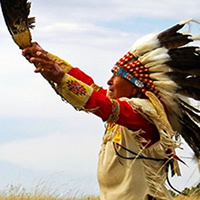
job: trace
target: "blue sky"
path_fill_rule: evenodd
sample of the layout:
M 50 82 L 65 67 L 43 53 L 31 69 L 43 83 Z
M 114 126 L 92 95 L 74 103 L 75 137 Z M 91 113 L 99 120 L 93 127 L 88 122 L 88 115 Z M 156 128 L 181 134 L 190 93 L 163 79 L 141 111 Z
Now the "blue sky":
M 1 93 L 0 104 L 0 181 L 0 191 L 6 191 L 12 184 L 20 188 L 44 190 L 66 195 L 98 194 L 98 187 L 96 173 L 98 153 L 101 144 L 101 140 L 104 130 L 104 125 L 100 119 L 93 115 L 75 111 L 72 107 L 61 100 L 42 77 L 38 74 L 33 73 L 34 67 L 21 56 L 21 52 L 10 38 L 1 14 L 0 21 L 0 41 L 1 45 L 0 52 L 0 89 Z M 137 39 L 148 33 L 161 31 L 187 18 L 193 18 L 200 20 L 199 12 L 200 0 L 183 1 L 177 0 L 148 0 L 144 1 L 136 0 L 121 1 L 117 0 L 84 0 L 60 0 L 54 1 L 50 0 L 36 1 L 32 0 L 31 16 L 36 16 L 36 26 L 32 33 L 34 41 L 38 41 L 45 49 L 61 57 L 69 62 L 74 66 L 78 66 L 93 77 L 98 84 L 106 88 L 106 83 L 111 74 L 110 70 L 113 65 L 130 47 Z M 189 166 L 182 166 L 183 178 L 172 179 L 172 183 L 179 189 L 196 184 L 199 180 L 199 172 L 194 162 L 190 159 L 185 159 Z M 184 145 L 184 150 L 179 152 L 180 156 L 192 158 L 192 153 L 188 147 Z M 200 26 L 195 24 L 191 27 L 196 33 L 200 31 Z

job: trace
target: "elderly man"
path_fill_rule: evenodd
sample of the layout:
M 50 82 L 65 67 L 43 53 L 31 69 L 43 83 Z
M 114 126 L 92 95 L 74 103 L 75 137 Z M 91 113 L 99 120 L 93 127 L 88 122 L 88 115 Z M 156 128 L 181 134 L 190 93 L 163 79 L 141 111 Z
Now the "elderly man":
M 169 164 L 173 173 L 180 174 L 174 149 L 179 146 L 173 138 L 175 131 L 181 132 L 188 136 L 195 137 L 196 126 L 192 118 L 186 118 L 189 107 L 191 114 L 193 108 L 182 101 L 177 94 L 179 92 L 183 95 L 193 97 L 198 97 L 198 91 L 191 83 L 191 78 L 196 80 L 199 77 L 195 75 L 198 71 L 195 66 L 199 67 L 199 48 L 195 47 L 180 47 L 196 39 L 189 34 L 183 34 L 176 32 L 191 20 L 180 23 L 170 29 L 159 34 L 151 34 L 136 42 L 131 48 L 115 65 L 112 70 L 113 74 L 108 81 L 109 88 L 106 90 L 97 86 L 91 77 L 87 75 L 78 68 L 74 68 L 70 64 L 56 56 L 46 51 L 36 43 L 32 43 L 32 46 L 24 49 L 22 53 L 30 62 L 35 64 L 36 68 L 35 72 L 40 72 L 51 83 L 58 94 L 78 110 L 82 110 L 93 113 L 107 122 L 106 128 L 101 149 L 99 156 L 98 171 L 98 177 L 100 189 L 100 200 L 148 200 L 152 199 L 163 200 L 169 200 L 171 198 L 165 186 Z M 190 86 L 191 92 L 185 89 Z M 187 62 L 183 62 L 186 58 Z M 183 122 L 187 119 L 187 123 Z
M 123 77 L 113 70 L 113 75 L 108 81 L 109 89 L 105 90 L 97 86 L 92 79 L 77 68 L 74 68 L 64 61 L 55 56 L 44 51 L 37 43 L 33 43 L 32 47 L 23 50 L 23 54 L 30 62 L 35 64 L 36 68 L 35 72 L 40 72 L 50 81 L 56 82 L 57 91 L 70 103 L 76 108 L 91 112 L 100 117 L 107 122 L 106 132 L 103 138 L 103 142 L 99 157 L 98 176 L 101 192 L 100 196 L 102 200 L 108 200 L 150 199 L 152 195 L 160 199 L 170 199 L 169 195 L 164 186 L 166 175 L 166 166 L 164 166 L 166 159 L 166 149 L 162 150 L 159 147 L 160 134 L 153 122 L 149 119 L 145 118 L 141 112 L 146 109 L 150 112 L 155 111 L 149 100 L 145 96 L 142 92 L 142 89 Z M 65 65 L 65 73 L 62 66 Z M 139 96 L 144 98 L 136 98 Z

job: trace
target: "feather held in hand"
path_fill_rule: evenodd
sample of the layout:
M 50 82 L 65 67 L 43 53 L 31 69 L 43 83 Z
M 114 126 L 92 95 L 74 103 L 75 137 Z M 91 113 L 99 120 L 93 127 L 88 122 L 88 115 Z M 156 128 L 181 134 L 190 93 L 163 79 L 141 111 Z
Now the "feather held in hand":
M 12 37 L 15 42 L 19 47 L 21 49 L 31 46 L 31 42 L 32 38 L 30 31 L 31 30 L 29 29 L 34 27 L 33 23 L 35 22 L 35 18 L 34 17 L 28 18 L 30 11 L 31 3 L 26 0 L 0 0 L 2 10 L 5 22 L 10 33 Z

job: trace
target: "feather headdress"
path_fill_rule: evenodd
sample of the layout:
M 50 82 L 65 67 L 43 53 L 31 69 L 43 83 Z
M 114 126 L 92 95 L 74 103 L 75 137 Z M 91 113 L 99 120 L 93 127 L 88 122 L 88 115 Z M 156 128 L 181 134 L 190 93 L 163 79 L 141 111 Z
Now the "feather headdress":
M 138 87 L 143 88 L 143 91 L 151 91 L 166 105 L 169 116 L 169 120 L 174 130 L 181 134 L 182 136 L 195 153 L 196 157 L 200 159 L 200 111 L 193 106 L 189 102 L 188 98 L 196 100 L 200 100 L 200 46 L 191 46 L 190 43 L 196 40 L 200 40 L 200 35 L 196 35 L 194 36 L 189 33 L 185 33 L 177 32 L 187 24 L 194 22 L 199 23 L 191 18 L 190 20 L 183 21 L 176 25 L 158 34 L 152 34 L 145 36 L 137 41 L 129 50 L 116 64 L 113 68 L 112 71 L 118 74 L 132 82 Z

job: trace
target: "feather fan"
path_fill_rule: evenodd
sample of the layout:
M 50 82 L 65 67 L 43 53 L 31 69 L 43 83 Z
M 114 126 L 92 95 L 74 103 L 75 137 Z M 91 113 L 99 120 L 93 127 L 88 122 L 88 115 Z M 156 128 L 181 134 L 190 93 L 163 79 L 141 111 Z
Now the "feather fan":
M 30 29 L 34 28 L 35 18 L 33 17 L 29 17 L 30 12 L 31 4 L 28 0 L 0 0 L 3 16 L 8 29 L 14 41 L 19 47 L 21 49 L 23 49 L 32 45 L 31 40 L 32 42 L 32 36 L 30 30 Z M 47 80 L 44 75 L 42 75 L 48 82 L 58 95 L 60 95 L 62 99 L 63 98 L 57 91 L 56 86 L 55 88 L 55 83 L 52 81 Z
M 8 29 L 13 39 L 19 47 L 21 49 L 25 48 L 26 47 L 31 46 L 31 41 L 32 39 L 31 34 L 29 28 L 33 28 L 34 27 L 33 23 L 35 22 L 35 18 L 28 18 L 30 11 L 30 9 L 31 3 L 26 0 L 0 0 L 2 10 L 5 21 Z

